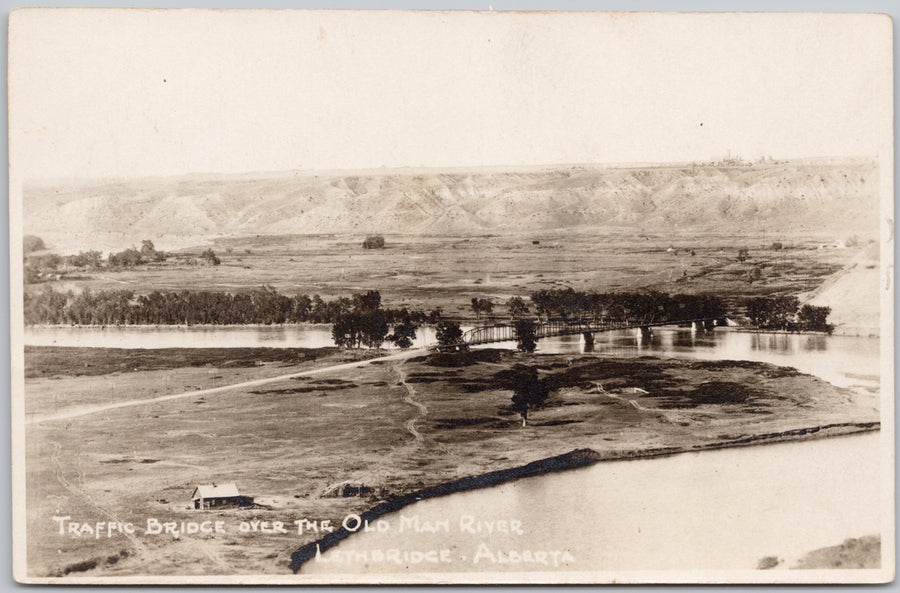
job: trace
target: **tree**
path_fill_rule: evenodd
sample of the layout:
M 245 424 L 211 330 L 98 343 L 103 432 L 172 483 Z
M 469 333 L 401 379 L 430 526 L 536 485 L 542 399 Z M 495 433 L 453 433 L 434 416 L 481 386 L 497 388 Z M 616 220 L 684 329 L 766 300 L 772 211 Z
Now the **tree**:
M 148 240 L 142 240 L 142 245 L 140 251 L 143 257 L 148 261 L 164 261 L 166 257 L 165 253 L 156 250 L 152 241 Z
M 369 348 L 380 348 L 387 337 L 389 330 L 385 312 L 380 309 L 373 310 L 356 313 L 360 326 L 359 332 L 361 344 Z
M 747 247 L 743 247 L 738 250 L 738 261 L 742 262 L 746 261 L 749 257 L 749 250 Z
M 535 322 L 529 319 L 517 319 L 514 324 L 514 328 L 517 344 L 517 350 L 525 352 L 534 352 L 537 346 L 536 339 L 536 326 Z
M 533 292 L 529 297 L 539 318 L 542 316 L 546 316 L 549 321 L 551 312 L 550 304 L 549 291 L 544 289 Z
M 471 300 L 471 308 L 476 317 L 476 319 L 480 321 L 481 307 L 481 301 L 477 298 L 473 297 Z
M 308 296 L 304 294 L 299 294 L 293 298 L 293 302 L 291 312 L 291 322 L 303 322 L 308 320 L 309 318 L 312 307 L 312 299 Z
M 412 346 L 413 342 L 416 338 L 416 334 L 417 326 L 407 318 L 394 326 L 392 334 L 386 337 L 388 340 L 401 349 L 406 349 Z
M 49 253 L 49 254 L 37 256 L 30 256 L 28 259 L 28 263 L 40 270 L 55 270 L 63 263 L 63 259 L 60 255 L 53 253 Z
M 512 297 L 506 301 L 506 306 L 509 314 L 513 319 L 517 319 L 529 313 L 529 310 L 524 300 L 520 297 Z
M 761 297 L 749 300 L 747 307 L 748 315 L 754 323 L 758 329 L 778 329 L 775 325 L 774 302 L 774 298 Z
M 332 327 L 332 338 L 336 345 L 340 347 L 351 348 L 359 348 L 361 343 L 360 324 L 357 313 L 344 313 L 334 320 Z
M 462 342 L 462 330 L 457 322 L 450 320 L 442 320 L 435 326 L 436 334 L 436 339 L 441 346 L 456 346 Z
M 319 315 L 318 311 L 321 307 L 325 307 L 324 318 L 333 320 L 332 337 L 338 346 L 358 348 L 364 346 L 371 348 L 380 348 L 383 342 L 388 338 L 389 328 L 387 312 L 380 308 L 381 297 L 379 291 L 367 291 L 369 292 L 354 295 L 352 299 L 343 298 L 325 304 L 317 295 L 313 301 L 313 316 Z
M 809 304 L 805 304 L 800 308 L 797 318 L 800 331 L 822 331 L 831 334 L 834 329 L 834 325 L 827 323 L 827 317 L 831 311 L 830 307 L 824 306 L 814 306 Z
M 532 367 L 514 367 L 514 372 L 510 378 L 513 394 L 512 399 L 513 409 L 521 415 L 523 427 L 527 426 L 528 409 L 535 409 L 543 407 L 549 395 L 549 390 L 540 379 L 536 369 Z
M 118 253 L 110 253 L 108 257 L 108 263 L 110 267 L 119 268 L 125 268 L 137 266 L 143 262 L 143 257 L 140 251 L 134 248 L 130 248 Z
M 482 314 L 490 315 L 493 310 L 493 303 L 488 299 L 481 299 L 472 297 L 471 302 L 471 308 L 477 319 L 480 320 Z
M 92 250 L 85 252 L 81 252 L 77 255 L 68 256 L 64 259 L 66 264 L 75 267 L 81 267 L 100 268 L 102 264 L 102 255 L 100 251 Z
M 795 321 L 799 304 L 797 297 L 793 296 L 784 296 L 782 297 L 760 297 L 749 299 L 746 304 L 747 315 L 755 326 L 762 329 L 792 330 L 796 328 Z
M 796 317 L 799 306 L 799 299 L 795 296 L 785 296 L 772 299 L 771 316 L 770 322 L 774 328 L 778 329 L 793 330 Z
M 381 296 L 379 291 L 371 290 L 365 293 L 353 295 L 353 307 L 358 311 L 373 311 L 379 309 L 381 304 Z
M 435 325 L 441 321 L 442 315 L 442 310 L 439 306 L 430 312 L 426 318 L 426 321 L 430 324 Z
M 142 245 L 140 250 L 142 254 L 149 259 L 153 259 L 153 257 L 156 253 L 154 245 L 151 240 L 142 240 Z
M 311 308 L 309 316 L 311 321 L 314 323 L 327 323 L 329 320 L 328 306 L 322 298 L 317 294 L 313 296 Z
M 217 256 L 211 248 L 201 253 L 200 257 L 206 260 L 210 264 L 215 266 L 220 264 L 221 260 Z

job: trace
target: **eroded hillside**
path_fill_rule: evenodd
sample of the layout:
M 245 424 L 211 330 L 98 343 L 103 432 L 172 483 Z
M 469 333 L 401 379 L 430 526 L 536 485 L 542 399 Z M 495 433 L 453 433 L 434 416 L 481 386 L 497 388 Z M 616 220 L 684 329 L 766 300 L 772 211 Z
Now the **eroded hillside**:
M 54 249 L 121 248 L 150 237 L 169 249 L 221 236 L 267 234 L 372 232 L 393 233 L 473 234 L 578 228 L 636 228 L 651 231 L 683 229 L 834 233 L 838 235 L 877 230 L 878 172 L 874 163 L 856 161 L 845 163 L 787 163 L 740 166 L 670 166 L 629 168 L 579 166 L 548 168 L 521 172 L 482 170 L 450 173 L 372 172 L 357 175 L 296 173 L 185 176 L 101 183 L 29 183 L 24 190 L 24 232 L 39 235 Z

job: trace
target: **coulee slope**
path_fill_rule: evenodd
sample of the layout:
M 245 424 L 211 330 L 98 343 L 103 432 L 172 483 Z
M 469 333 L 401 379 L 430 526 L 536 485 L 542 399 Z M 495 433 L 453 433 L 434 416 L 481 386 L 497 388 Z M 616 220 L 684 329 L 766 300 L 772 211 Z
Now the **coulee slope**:
M 92 248 L 123 248 L 149 237 L 161 248 L 170 249 L 222 236 L 261 234 L 350 233 L 404 233 L 473 234 L 493 232 L 542 231 L 566 228 L 636 228 L 649 232 L 679 229 L 832 233 L 837 237 L 877 230 L 878 170 L 873 161 L 805 161 L 738 166 L 696 165 L 623 167 L 565 166 L 513 170 L 431 171 L 385 170 L 354 174 L 293 172 L 232 175 L 195 175 L 107 182 L 28 182 L 24 188 L 24 232 L 42 236 L 51 248 L 64 251 Z

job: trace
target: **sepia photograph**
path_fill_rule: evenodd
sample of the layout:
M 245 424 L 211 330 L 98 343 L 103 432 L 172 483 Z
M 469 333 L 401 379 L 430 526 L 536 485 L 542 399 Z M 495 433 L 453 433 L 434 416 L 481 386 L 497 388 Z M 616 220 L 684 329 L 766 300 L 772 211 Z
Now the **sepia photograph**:
M 50 584 L 374 584 L 881 583 L 894 580 L 893 45 L 891 16 L 859 13 L 724 13 L 24 8 L 9 13 L 9 171 L 13 568 L 17 582 Z

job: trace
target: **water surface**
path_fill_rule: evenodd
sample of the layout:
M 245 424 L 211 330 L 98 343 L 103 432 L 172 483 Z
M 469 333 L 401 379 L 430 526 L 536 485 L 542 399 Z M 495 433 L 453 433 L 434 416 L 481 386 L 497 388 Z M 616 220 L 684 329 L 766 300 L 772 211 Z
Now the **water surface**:
M 554 570 L 755 569 L 760 559 L 776 555 L 788 566 L 813 549 L 840 544 L 845 538 L 881 533 L 881 509 L 878 454 L 881 432 L 860 435 L 735 448 L 639 460 L 604 462 L 584 468 L 523 479 L 499 486 L 421 501 L 383 519 L 389 528 L 383 532 L 359 532 L 304 566 L 302 573 L 345 572 L 429 572 Z M 421 552 L 448 550 L 449 563 L 372 561 L 390 549 Z M 486 533 L 488 521 L 518 522 L 522 533 Z M 545 552 L 546 562 L 502 563 L 514 551 L 521 555 Z M 420 525 L 446 520 L 449 528 L 435 533 L 417 532 L 411 527 L 417 517 Z M 463 526 L 481 524 L 481 533 L 470 534 Z M 562 562 L 564 551 L 572 558 Z
M 814 374 L 838 386 L 877 386 L 880 369 L 880 347 L 878 338 L 863 337 L 741 332 L 718 329 L 711 332 L 694 332 L 688 329 L 655 329 L 652 339 L 641 338 L 635 331 L 620 331 L 595 334 L 594 354 L 627 357 L 647 355 L 710 360 L 744 360 L 768 362 L 784 366 L 792 366 L 803 372 Z M 294 347 L 313 348 L 333 346 L 330 326 L 215 326 L 31 327 L 25 329 L 25 344 L 39 346 L 88 346 L 114 348 L 205 348 L 228 347 Z M 581 334 L 539 340 L 537 352 L 542 353 L 580 354 L 586 350 Z M 434 330 L 429 327 L 419 328 L 415 348 L 435 343 Z M 484 347 L 515 348 L 514 342 L 505 342 Z

